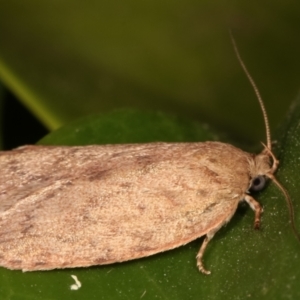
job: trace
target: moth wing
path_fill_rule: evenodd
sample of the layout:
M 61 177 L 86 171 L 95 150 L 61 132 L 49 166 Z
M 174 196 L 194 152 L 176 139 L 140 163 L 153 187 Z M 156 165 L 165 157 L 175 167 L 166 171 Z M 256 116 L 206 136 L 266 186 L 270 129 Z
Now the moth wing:
M 0 155 L 1 178 L 0 183 L 0 265 L 13 269 L 36 270 L 86 266 L 119 262 L 147 256 L 183 245 L 197 238 L 230 219 L 244 193 L 238 185 L 228 185 L 231 178 L 231 171 L 219 165 L 218 160 L 209 162 L 204 154 L 208 151 L 202 143 L 184 144 L 161 144 L 72 147 L 26 147 Z

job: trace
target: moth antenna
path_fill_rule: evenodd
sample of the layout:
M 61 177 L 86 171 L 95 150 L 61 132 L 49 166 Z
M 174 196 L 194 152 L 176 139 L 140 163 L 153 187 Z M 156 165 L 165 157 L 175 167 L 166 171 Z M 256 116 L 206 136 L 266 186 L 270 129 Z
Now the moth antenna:
M 234 38 L 231 31 L 229 31 L 232 44 L 237 58 L 252 87 L 253 88 L 260 105 L 263 115 L 265 125 L 267 146 L 270 151 L 271 149 L 271 139 L 269 123 L 267 113 L 261 96 L 256 84 L 253 79 L 248 70 L 244 62 L 241 57 Z
M 300 243 L 300 235 L 296 227 L 295 221 L 295 217 L 293 204 L 288 193 L 287 192 L 283 187 L 276 179 L 272 174 L 268 174 L 267 176 L 273 181 L 282 192 L 284 195 L 288 206 L 290 219 L 292 229 L 294 234 Z

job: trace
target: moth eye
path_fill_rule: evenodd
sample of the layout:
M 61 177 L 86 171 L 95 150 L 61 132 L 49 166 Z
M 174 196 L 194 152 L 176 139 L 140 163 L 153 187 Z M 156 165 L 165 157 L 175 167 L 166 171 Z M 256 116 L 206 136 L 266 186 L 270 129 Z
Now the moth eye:
M 251 190 L 254 191 L 259 191 L 263 189 L 266 183 L 266 179 L 265 176 L 260 175 L 253 179 L 252 183 L 250 187 Z

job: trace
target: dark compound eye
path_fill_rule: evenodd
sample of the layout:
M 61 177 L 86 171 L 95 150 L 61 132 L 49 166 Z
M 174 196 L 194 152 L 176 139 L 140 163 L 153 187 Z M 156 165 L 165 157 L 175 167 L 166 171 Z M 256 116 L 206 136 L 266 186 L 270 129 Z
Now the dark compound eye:
M 263 189 L 266 183 L 266 179 L 265 176 L 260 175 L 253 179 L 250 189 L 253 191 L 259 191 Z

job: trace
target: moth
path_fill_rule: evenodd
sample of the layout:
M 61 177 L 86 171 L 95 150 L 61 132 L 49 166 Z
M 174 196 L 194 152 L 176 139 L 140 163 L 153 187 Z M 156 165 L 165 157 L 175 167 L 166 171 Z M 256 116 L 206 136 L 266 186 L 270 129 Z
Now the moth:
M 279 163 L 272 152 L 269 126 L 265 109 L 257 88 L 239 56 L 234 43 L 239 60 L 255 90 L 264 115 L 267 135 L 267 143 L 262 152 L 256 155 L 245 152 L 229 144 L 217 142 L 189 143 L 154 143 L 72 147 L 62 146 L 24 146 L 11 151 L 0 152 L 0 266 L 10 269 L 20 269 L 24 271 L 47 270 L 59 268 L 69 268 L 116 263 L 148 256 L 181 246 L 205 235 L 204 240 L 196 258 L 199 270 L 205 274 L 211 273 L 204 267 L 203 256 L 207 245 L 217 231 L 231 219 L 241 201 L 246 201 L 254 212 L 254 227 L 259 229 L 262 206 L 250 195 L 250 190 L 259 190 L 263 188 L 267 178 L 272 179 L 286 195 L 291 207 L 291 201 L 283 187 L 278 183 L 274 176 Z

